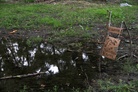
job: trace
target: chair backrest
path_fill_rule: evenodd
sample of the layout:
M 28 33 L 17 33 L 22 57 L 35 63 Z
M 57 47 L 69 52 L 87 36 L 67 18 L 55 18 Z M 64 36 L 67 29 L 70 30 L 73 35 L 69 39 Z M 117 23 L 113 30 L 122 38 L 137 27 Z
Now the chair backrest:
M 107 11 L 109 14 L 109 18 L 107 26 L 107 35 L 109 36 L 113 36 L 110 34 L 114 34 L 119 36 L 118 37 L 120 36 L 123 30 L 122 25 L 123 25 L 123 21 L 121 24 L 120 29 L 119 27 L 115 27 L 111 26 L 111 19 L 112 11 Z
M 110 27 L 107 27 L 108 32 L 111 33 L 117 34 L 120 35 L 123 29 L 124 28 L 121 28 L 109 26 Z

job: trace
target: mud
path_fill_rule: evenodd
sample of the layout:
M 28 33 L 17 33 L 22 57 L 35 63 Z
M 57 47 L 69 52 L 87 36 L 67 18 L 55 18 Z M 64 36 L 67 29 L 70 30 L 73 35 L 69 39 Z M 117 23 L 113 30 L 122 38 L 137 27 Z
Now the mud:
M 94 90 L 99 91 L 99 85 L 96 81 L 96 80 L 101 79 L 103 80 L 112 78 L 112 80 L 116 83 L 118 83 L 120 79 L 124 81 L 129 83 L 130 80 L 137 80 L 137 72 L 135 72 L 127 73 L 122 70 L 122 67 L 128 58 L 129 60 L 131 56 L 127 56 L 121 57 L 126 54 L 129 54 L 130 51 L 129 36 L 124 32 L 121 37 L 121 44 L 120 44 L 118 53 L 117 58 L 115 61 L 105 58 L 101 58 L 99 54 L 102 44 L 98 42 L 93 40 L 91 41 L 87 41 L 82 38 L 76 38 L 74 42 L 74 38 L 67 40 L 69 39 L 63 39 L 66 40 L 66 45 L 64 41 L 60 41 L 60 43 L 55 43 L 57 42 L 49 43 L 46 39 L 50 36 L 54 34 L 50 33 L 49 33 L 44 30 L 40 32 L 41 31 L 19 31 L 19 30 L 16 32 L 11 34 L 12 31 L 1 31 L 0 52 L 0 67 L 1 65 L 0 77 L 13 76 L 31 73 L 45 72 L 45 74 L 43 74 L 26 78 L 21 78 L 5 80 L 0 80 L 0 89 L 4 92 L 10 91 L 12 92 L 16 92 L 20 90 L 24 90 L 24 89 L 30 92 L 42 92 L 49 89 L 53 90 L 54 87 L 58 87 L 58 91 L 61 92 L 69 91 L 69 92 L 74 88 L 80 88 L 84 89 L 91 85 L 92 87 L 93 85 Z M 131 52 L 133 53 L 131 60 L 134 65 L 138 64 L 137 58 L 138 54 L 138 48 L 137 35 L 136 35 L 132 33 L 132 41 L 133 41 L 132 45 L 133 47 Z M 45 40 L 43 40 L 39 42 L 28 45 L 27 40 L 31 37 L 41 37 Z M 80 45 L 76 46 L 77 42 L 81 42 L 82 43 L 81 47 Z M 99 32 L 102 38 L 104 34 L 100 32 Z

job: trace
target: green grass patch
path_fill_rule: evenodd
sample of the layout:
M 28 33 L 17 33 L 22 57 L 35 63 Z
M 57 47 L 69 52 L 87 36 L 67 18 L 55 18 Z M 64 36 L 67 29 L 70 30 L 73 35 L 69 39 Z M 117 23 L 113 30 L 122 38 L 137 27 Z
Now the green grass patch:
M 54 4 L 0 4 L 0 13 L 1 11 L 0 17 L 1 21 L 0 22 L 0 26 L 1 28 L 10 29 L 14 28 L 23 29 L 32 29 L 36 28 L 39 29 L 43 26 L 49 26 L 52 28 L 65 28 L 80 24 L 86 26 L 91 26 L 95 24 L 93 23 L 106 23 L 107 21 L 107 10 L 111 10 L 113 12 L 112 15 L 112 19 L 115 24 L 122 21 L 122 20 L 126 21 L 130 23 L 138 21 L 136 19 L 137 16 L 136 15 L 138 10 L 136 9 L 138 8 L 137 6 L 129 7 L 124 7 L 122 8 L 117 5 L 100 5 L 98 6 L 96 5 L 92 7 L 82 8 L 81 10 L 79 7 L 71 8 L 73 7 L 68 5 L 68 6 L 60 4 L 52 5 Z
M 123 70 L 123 72 L 129 74 L 130 73 L 134 73 L 138 72 L 138 65 L 137 64 L 133 65 L 135 64 L 130 60 L 126 60 L 124 64 L 122 65 L 124 66 L 121 66 Z
M 120 79 L 119 82 L 120 83 L 116 83 L 112 81 L 108 80 L 98 80 L 98 84 L 100 85 L 100 91 L 105 92 L 110 92 L 108 91 L 115 92 L 136 92 L 136 87 L 137 89 L 135 81 L 132 81 L 127 84 L 128 83 L 122 82 L 124 81 Z

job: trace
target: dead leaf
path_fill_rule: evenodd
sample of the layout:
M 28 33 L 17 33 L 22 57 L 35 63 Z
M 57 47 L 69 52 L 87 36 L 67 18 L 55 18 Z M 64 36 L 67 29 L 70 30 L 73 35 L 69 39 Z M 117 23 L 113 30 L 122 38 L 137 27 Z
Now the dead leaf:
M 14 31 L 8 33 L 13 34 L 18 31 L 16 30 L 12 30 Z

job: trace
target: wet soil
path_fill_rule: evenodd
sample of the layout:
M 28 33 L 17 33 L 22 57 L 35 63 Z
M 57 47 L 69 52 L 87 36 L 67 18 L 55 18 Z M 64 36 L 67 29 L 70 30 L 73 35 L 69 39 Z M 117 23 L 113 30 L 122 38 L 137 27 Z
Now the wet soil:
M 39 72 L 45 72 L 45 74 L 30 77 L 26 78 L 21 78 L 6 80 L 0 80 L 0 89 L 2 92 L 6 92 L 10 90 L 10 92 L 16 92 L 20 90 L 27 90 L 30 92 L 42 92 L 49 89 L 53 90 L 54 87 L 58 86 L 58 92 L 71 92 L 73 88 L 80 88 L 84 89 L 88 87 L 88 86 L 92 86 L 95 91 L 98 92 L 100 87 L 96 80 L 100 79 L 102 80 L 109 79 L 118 84 L 120 80 L 123 80 L 124 82 L 129 84 L 130 81 L 137 81 L 138 73 L 137 71 L 129 72 L 125 72 L 122 68 L 128 59 L 132 60 L 132 65 L 138 65 L 138 38 L 137 34 L 138 34 L 137 28 L 130 29 L 132 44 L 131 53 L 132 51 L 132 58 L 129 56 L 122 57 L 122 56 L 130 53 L 130 46 L 129 42 L 130 42 L 129 36 L 125 30 L 120 38 L 122 43 L 120 44 L 118 54 L 116 60 L 111 60 L 106 58 L 102 58 L 99 54 L 103 41 L 102 39 L 105 37 L 105 33 L 106 29 L 103 25 L 97 24 L 94 30 L 98 30 L 99 34 L 97 38 L 91 38 L 87 39 L 79 37 L 67 37 L 63 40 L 56 40 L 56 42 L 49 42 L 49 38 L 54 35 L 55 36 L 53 32 L 50 32 L 46 30 L 36 31 L 29 30 L 31 31 L 18 30 L 14 33 L 9 33 L 14 31 L 14 29 L 8 31 L 4 29 L 0 29 L 0 42 L 1 40 L 0 47 L 2 48 L 0 51 L 0 66 L 1 70 L 0 73 L 0 77 L 10 76 L 11 75 L 13 76 L 25 74 Z M 26 44 L 27 40 L 31 37 L 42 37 L 43 41 L 36 44 L 29 46 Z M 81 42 L 82 46 L 77 44 Z M 101 29 L 105 29 L 105 31 L 101 31 Z M 120 58 L 118 61 L 117 59 Z

